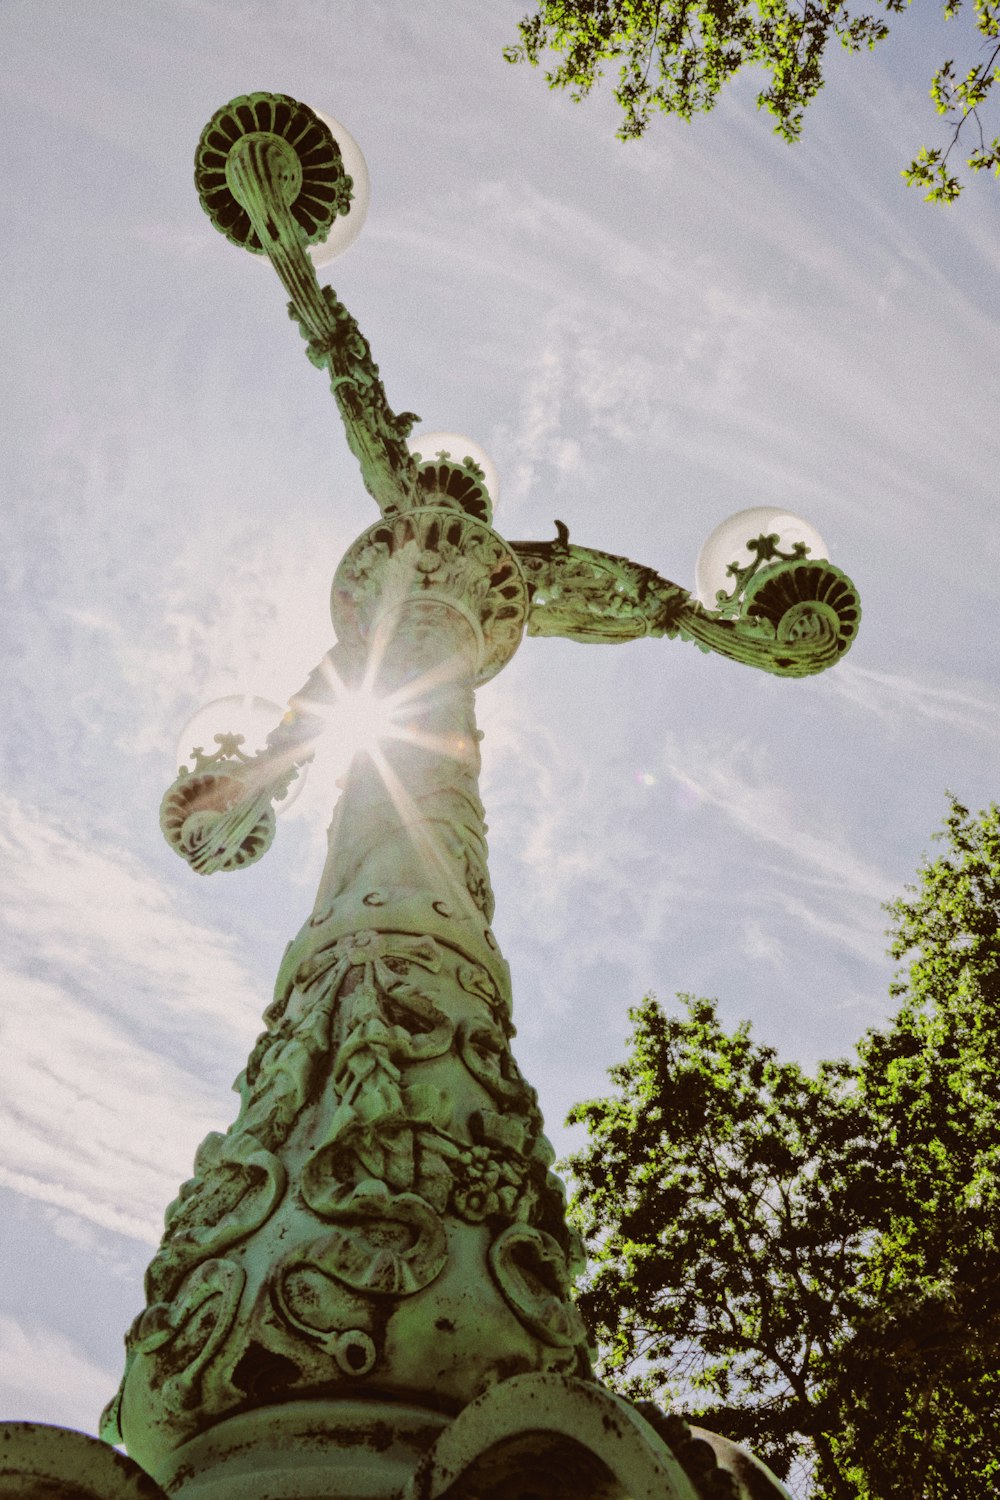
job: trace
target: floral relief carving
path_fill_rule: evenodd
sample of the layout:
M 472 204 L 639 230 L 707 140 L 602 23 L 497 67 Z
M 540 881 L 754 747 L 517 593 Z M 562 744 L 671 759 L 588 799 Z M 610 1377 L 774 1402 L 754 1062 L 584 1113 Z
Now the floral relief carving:
M 236 1088 L 241 1097 L 241 1111 L 231 1130 L 249 1132 L 275 1149 L 284 1143 L 306 1103 L 314 1096 L 322 1076 L 322 1065 L 331 1047 L 331 1021 L 336 995 L 332 991 L 317 997 L 299 1016 L 293 1017 L 286 1002 L 278 1013 L 277 1024 L 268 1028 L 257 1041 L 244 1072 L 237 1081 Z
M 212 1134 L 199 1149 L 194 1174 L 169 1210 L 164 1241 L 146 1276 L 150 1305 L 130 1336 L 128 1368 L 143 1357 L 151 1384 L 178 1413 L 190 1399 L 215 1412 L 245 1400 L 245 1379 L 261 1389 L 294 1389 L 321 1378 L 361 1380 L 384 1359 L 384 1330 L 394 1306 L 429 1289 L 449 1265 L 449 1237 L 459 1225 L 486 1232 L 476 1253 L 486 1254 L 502 1299 L 529 1335 L 553 1352 L 580 1348 L 583 1335 L 564 1296 L 574 1245 L 562 1219 L 563 1201 L 535 1098 L 511 1057 L 508 1009 L 489 970 L 429 936 L 364 929 L 344 934 L 293 965 L 293 977 L 266 1013 L 267 1024 L 238 1083 L 242 1109 L 228 1135 Z M 284 1205 L 285 1225 L 296 1224 L 290 1247 L 248 1288 L 240 1246 Z M 297 1178 L 294 1200 L 286 1189 L 289 1172 Z M 236 1322 L 241 1295 L 248 1306 L 242 1323 Z M 316 1216 L 311 1236 L 301 1211 Z M 219 1258 L 232 1247 L 238 1261 Z
M 432 975 L 441 969 L 441 950 L 433 939 L 361 931 L 332 945 L 300 968 L 297 978 L 315 980 L 323 975 L 338 1000 L 338 1046 L 332 1065 L 331 1076 L 336 1107 L 302 1175 L 304 1201 L 325 1217 L 341 1182 L 362 1173 L 397 1189 L 425 1188 L 431 1200 L 444 1202 L 436 1184 L 444 1170 L 434 1151 L 420 1151 L 420 1139 L 427 1130 L 444 1131 L 451 1122 L 452 1104 L 444 1088 L 403 1077 L 406 1065 L 443 1057 L 452 1047 L 454 1024 L 409 976 L 413 967 Z
M 487 1258 L 500 1297 L 524 1331 L 561 1368 L 582 1358 L 583 1335 L 563 1294 L 574 1245 L 562 1222 L 562 1198 L 534 1097 L 510 1055 L 507 1008 L 490 971 L 428 936 L 363 930 L 346 934 L 294 966 L 294 979 L 277 997 L 239 1084 L 242 1110 L 229 1134 L 210 1136 L 198 1153 L 195 1176 L 171 1207 L 163 1244 L 148 1273 L 149 1306 L 130 1336 L 125 1379 L 139 1361 L 149 1390 L 182 1427 L 190 1410 L 220 1414 L 258 1395 L 309 1389 L 318 1381 L 392 1380 L 401 1335 L 388 1332 L 399 1309 L 446 1279 L 455 1230 L 478 1231 L 474 1255 Z M 240 1246 L 280 1208 L 282 1226 L 295 1226 L 288 1249 L 255 1271 Z M 492 1363 L 470 1327 L 460 1347 L 474 1369 Z M 118 1404 L 110 1408 L 104 1434 L 117 1441 Z M 439 1295 L 451 1316 L 451 1283 Z M 295 1173 L 297 1192 L 289 1195 L 285 1173 Z M 317 1216 L 311 1237 L 302 1210 Z M 287 1229 L 273 1238 L 275 1256 Z M 218 1256 L 231 1245 L 236 1261 Z M 275 1146 L 269 1151 L 250 1125 Z

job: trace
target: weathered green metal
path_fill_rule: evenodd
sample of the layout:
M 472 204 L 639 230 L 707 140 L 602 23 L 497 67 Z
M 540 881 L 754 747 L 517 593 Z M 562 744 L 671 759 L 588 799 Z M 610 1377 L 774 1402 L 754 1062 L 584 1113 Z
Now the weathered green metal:
M 413 417 L 391 412 L 367 343 L 329 288 L 319 289 L 305 248 L 327 212 L 343 211 L 345 187 L 326 166 L 315 212 L 308 171 L 329 147 L 311 112 L 280 95 L 253 94 L 216 113 L 198 148 L 199 189 L 211 218 L 230 239 L 267 252 L 285 286 L 314 362 L 327 369 L 351 447 L 383 516 L 349 548 L 332 581 L 333 672 L 317 669 L 260 755 L 248 758 L 233 735 L 194 755 L 164 799 L 161 816 L 169 842 L 199 873 L 238 868 L 261 856 L 274 830 L 270 807 L 317 745 L 333 680 L 406 699 L 407 733 L 354 760 L 331 822 L 328 857 L 312 914 L 286 952 L 262 1033 L 237 1084 L 241 1108 L 229 1131 L 209 1135 L 167 1216 L 164 1238 L 146 1276 L 147 1305 L 128 1334 L 125 1377 L 101 1427 L 179 1500 L 519 1500 L 687 1500 L 785 1493 L 776 1480 L 724 1442 L 641 1412 L 597 1385 L 570 1286 L 578 1256 L 534 1094 L 513 1061 L 509 974 L 493 933 L 473 689 L 505 666 L 527 633 L 606 643 L 675 634 L 772 671 L 798 675 L 829 665 L 849 643 L 857 624 L 857 596 L 837 569 L 796 558 L 747 576 L 733 618 L 701 609 L 685 590 L 627 559 L 571 545 L 561 522 L 554 541 L 507 543 L 493 528 L 482 472 L 456 454 L 417 463 L 404 443 Z
M 845 574 L 826 561 L 813 562 L 799 552 L 763 570 L 748 568 L 724 611 L 708 611 L 684 589 L 630 559 L 570 544 L 566 527 L 558 521 L 555 541 L 512 543 L 529 587 L 528 635 L 557 635 L 587 643 L 616 643 L 651 635 L 693 640 L 700 648 L 781 676 L 810 676 L 834 664 L 854 640 L 860 621 L 860 604 L 856 590 Z
M 861 620 L 857 590 L 838 568 L 808 559 L 802 543 L 783 554 L 771 535 L 746 540 L 755 557 L 747 567 L 730 566 L 735 586 L 714 611 L 704 608 L 684 588 L 627 559 L 570 544 L 560 522 L 556 541 L 513 543 L 529 592 L 528 634 L 559 635 L 586 642 L 614 643 L 650 634 L 692 640 L 701 648 L 782 676 L 807 676 L 829 668 L 850 646 Z M 214 116 L 199 143 L 197 179 L 204 206 L 222 232 L 242 243 L 254 241 L 266 249 L 291 298 L 290 315 L 297 321 L 314 365 L 328 369 L 350 448 L 359 460 L 363 481 L 387 518 L 430 503 L 455 505 L 488 521 L 482 494 L 464 493 L 453 463 L 417 465 L 405 444 L 417 416 L 392 412 L 367 341 L 331 287 L 320 287 L 304 247 L 311 237 L 295 216 L 298 176 L 288 163 L 292 148 L 285 133 L 268 134 L 261 124 L 269 107 L 274 113 L 295 103 L 282 96 L 255 94 L 233 102 Z M 232 214 L 238 207 L 253 230 L 241 239 L 232 230 Z M 211 162 L 214 199 L 204 191 L 204 160 Z M 327 128 L 304 106 L 297 106 L 324 132 Z M 450 489 L 442 468 L 452 469 Z M 220 220 L 217 201 L 227 204 Z
M 316 1397 L 332 1455 L 340 1454 L 357 1424 L 357 1399 L 390 1405 L 379 1420 L 389 1432 L 394 1402 L 430 1440 L 440 1433 L 440 1413 L 453 1416 L 498 1382 L 524 1372 L 589 1377 L 586 1338 L 569 1290 L 577 1254 L 535 1098 L 512 1059 L 509 976 L 494 935 L 473 704 L 474 682 L 517 643 L 525 599 L 490 586 L 511 565 L 484 523 L 433 509 L 379 524 L 338 573 L 337 595 L 344 618 L 338 665 L 350 681 L 374 661 L 379 692 L 408 691 L 412 735 L 353 763 L 336 810 L 327 861 L 313 912 L 285 955 L 264 1031 L 239 1082 L 241 1112 L 228 1133 L 210 1135 L 199 1151 L 194 1176 L 168 1211 L 164 1241 L 146 1276 L 147 1306 L 129 1334 L 126 1375 L 103 1429 L 169 1488 L 205 1445 L 205 1429 Z M 453 556 L 428 551 L 434 525 Z M 275 1442 L 273 1414 L 260 1419 Z
M 22 1421 L 0 1422 L 0 1500 L 167 1500 L 163 1490 L 135 1461 L 85 1433 L 41 1423 Z

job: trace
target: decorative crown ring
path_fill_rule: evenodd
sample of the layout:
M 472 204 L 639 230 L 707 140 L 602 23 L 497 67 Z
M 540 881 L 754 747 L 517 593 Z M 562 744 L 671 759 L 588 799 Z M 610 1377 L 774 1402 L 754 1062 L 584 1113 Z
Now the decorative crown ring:
M 284 146 L 286 155 L 293 154 L 298 164 L 290 210 L 303 232 L 307 245 L 325 239 L 336 217 L 348 213 L 352 199 L 353 181 L 344 169 L 340 148 L 327 125 L 306 105 L 284 94 L 256 93 L 235 98 L 214 114 L 200 137 L 195 157 L 195 184 L 203 207 L 217 229 L 234 243 L 258 254 L 266 253 L 248 213 L 233 192 L 226 166 L 234 147 L 248 136 L 269 136 Z
M 716 595 L 715 611 L 723 617 L 739 616 L 742 606 L 742 596 L 749 581 L 763 568 L 776 563 L 796 561 L 806 558 L 811 550 L 805 542 L 796 542 L 787 553 L 779 549 L 779 534 L 775 532 L 748 539 L 745 544 L 747 551 L 753 554 L 752 560 L 744 567 L 736 561 L 731 562 L 726 569 L 727 576 L 735 579 L 735 585 L 729 594 L 720 589 Z

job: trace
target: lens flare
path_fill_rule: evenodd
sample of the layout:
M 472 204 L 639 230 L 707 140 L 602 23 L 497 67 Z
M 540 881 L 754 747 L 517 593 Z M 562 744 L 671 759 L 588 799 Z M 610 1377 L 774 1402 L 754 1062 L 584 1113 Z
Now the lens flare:
M 350 761 L 358 754 L 371 754 L 383 739 L 402 736 L 405 732 L 397 717 L 401 706 L 396 700 L 397 695 L 378 697 L 368 688 L 345 691 L 330 712 L 330 728 L 340 758 Z

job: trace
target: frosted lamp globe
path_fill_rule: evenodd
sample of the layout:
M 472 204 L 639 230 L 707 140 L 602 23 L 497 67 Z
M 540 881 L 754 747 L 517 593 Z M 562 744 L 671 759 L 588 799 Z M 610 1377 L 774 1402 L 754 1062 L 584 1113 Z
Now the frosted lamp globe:
M 340 149 L 345 170 L 353 181 L 353 196 L 349 212 L 335 219 L 325 240 L 308 247 L 308 252 L 317 270 L 326 266 L 351 245 L 360 233 L 367 215 L 370 198 L 370 181 L 366 162 L 358 144 L 350 133 L 339 121 L 314 107 L 314 112 L 329 128 Z
M 280 705 L 259 696 L 248 694 L 237 694 L 218 698 L 199 709 L 185 725 L 178 739 L 176 753 L 176 766 L 193 768 L 193 751 L 197 746 L 208 756 L 219 750 L 215 735 L 236 734 L 244 737 L 240 750 L 250 758 L 265 748 L 267 737 L 279 724 L 285 711 Z M 276 800 L 273 805 L 276 813 L 284 813 L 302 791 L 307 767 L 302 767 L 291 783 L 285 796 Z
M 806 543 L 809 559 L 828 559 L 828 550 L 822 538 L 810 523 L 779 507 L 762 506 L 748 508 L 732 515 L 713 530 L 700 551 L 696 566 L 696 595 L 705 608 L 716 609 L 718 591 L 731 594 L 737 581 L 727 573 L 728 566 L 734 563 L 740 568 L 748 567 L 756 557 L 746 544 L 762 535 L 778 534 L 778 550 L 788 553 L 799 542 Z
M 447 453 L 454 464 L 461 465 L 466 458 L 470 458 L 482 469 L 485 476 L 484 484 L 493 506 L 497 503 L 499 488 L 499 477 L 495 464 L 487 452 L 475 441 L 454 432 L 436 431 L 428 433 L 420 433 L 410 438 L 408 443 L 409 451 L 422 462 L 435 462 L 443 451 Z

